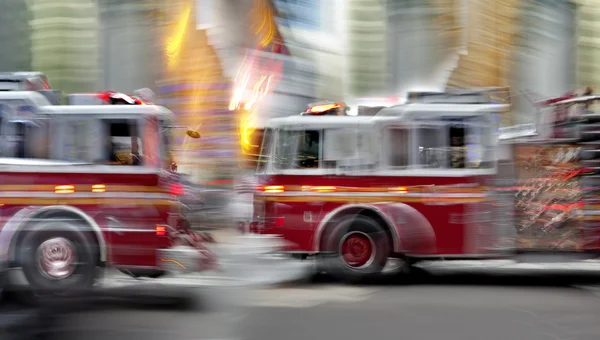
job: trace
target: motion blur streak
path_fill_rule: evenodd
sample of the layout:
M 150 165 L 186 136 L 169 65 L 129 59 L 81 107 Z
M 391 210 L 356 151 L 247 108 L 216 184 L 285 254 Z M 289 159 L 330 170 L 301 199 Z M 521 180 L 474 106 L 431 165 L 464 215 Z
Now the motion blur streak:
M 178 20 L 178 24 L 175 31 L 167 40 L 165 49 L 165 53 L 167 57 L 167 63 L 169 67 L 175 66 L 178 60 L 181 50 L 185 36 L 186 30 L 191 12 L 191 7 L 187 6 L 181 14 L 181 18 Z

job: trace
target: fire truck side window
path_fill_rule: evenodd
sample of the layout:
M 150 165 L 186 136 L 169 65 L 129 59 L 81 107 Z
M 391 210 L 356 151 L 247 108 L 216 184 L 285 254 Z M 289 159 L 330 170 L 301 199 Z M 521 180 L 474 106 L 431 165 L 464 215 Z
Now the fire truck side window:
M 465 146 L 466 126 L 459 123 L 449 124 L 450 152 L 450 168 L 465 168 L 465 153 L 466 149 Z
M 402 128 L 391 128 L 386 131 L 386 140 L 387 156 L 387 166 L 394 168 L 403 168 L 409 166 L 409 130 Z
M 49 147 L 50 143 L 49 139 L 50 133 L 49 129 L 51 125 L 48 121 L 42 120 L 25 120 L 13 122 L 4 121 L 3 134 L 1 141 L 2 144 L 0 149 L 2 157 L 30 158 L 47 159 L 50 157 L 49 152 Z
M 444 143 L 443 135 L 445 135 L 444 131 L 441 127 L 433 125 L 426 125 L 417 127 L 417 159 L 419 167 L 428 168 L 438 168 L 445 167 L 446 160 L 445 149 L 446 143 Z
M 98 142 L 98 135 L 93 132 L 94 130 L 93 125 L 96 120 L 89 118 L 88 119 L 82 118 L 80 119 L 67 119 L 61 120 L 62 126 L 61 136 L 57 136 L 62 138 L 63 148 L 60 155 L 58 157 L 63 160 L 78 162 L 92 162 L 97 156 L 93 149 Z
M 494 166 L 492 145 L 491 141 L 493 137 L 493 126 L 486 125 L 485 122 L 477 118 L 463 118 L 451 121 L 448 125 L 448 141 L 449 147 L 448 158 L 448 167 L 453 169 L 476 168 L 488 168 Z
M 278 169 L 283 170 L 287 169 L 310 168 L 319 168 L 320 154 L 320 143 L 321 131 L 315 130 L 282 130 L 279 131 L 279 140 L 276 147 L 274 165 Z
M 136 120 L 109 120 L 105 121 L 106 127 L 105 131 L 108 132 L 105 143 L 105 153 L 104 162 L 108 164 L 121 165 L 141 165 L 143 162 L 142 141 L 138 133 L 138 125 Z

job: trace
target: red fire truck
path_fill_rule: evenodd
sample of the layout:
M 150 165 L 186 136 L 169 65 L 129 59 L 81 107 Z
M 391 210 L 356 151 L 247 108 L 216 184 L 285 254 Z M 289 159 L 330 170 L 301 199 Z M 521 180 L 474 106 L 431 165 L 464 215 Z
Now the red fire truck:
M 42 94 L 32 91 L 7 91 L 0 94 L 0 273 L 4 273 L 9 284 L 25 284 L 35 292 L 70 292 L 91 287 L 102 267 L 113 266 L 134 276 L 157 276 L 173 270 L 190 272 L 211 268 L 214 258 L 202 245 L 205 240 L 184 226 L 177 197 L 183 193 L 178 176 L 172 170 L 169 154 L 170 148 L 168 135 L 172 126 L 173 114 L 166 108 L 153 105 L 54 105 Z M 198 137 L 196 133 L 188 131 L 191 137 Z
M 501 255 L 495 229 L 491 228 L 493 207 L 486 189 L 497 174 L 495 155 L 497 136 L 493 114 L 506 110 L 506 105 L 484 103 L 443 105 L 419 102 L 385 108 L 374 117 L 345 116 L 346 108 L 342 103 L 325 103 L 314 106 L 301 115 L 270 120 L 264 131 L 263 144 L 257 172 L 259 188 L 255 194 L 253 232 L 279 234 L 296 245 L 286 250 L 304 256 L 315 255 L 326 271 L 345 280 L 358 280 L 381 273 L 389 258 L 394 257 L 409 263 L 423 259 L 449 258 L 481 258 Z
M 407 104 L 384 108 L 372 117 L 346 117 L 344 104 L 329 103 L 317 105 L 299 116 L 271 120 L 264 131 L 264 139 L 257 170 L 259 185 L 254 197 L 254 219 L 251 230 L 260 233 L 280 234 L 296 245 L 286 250 L 304 257 L 315 255 L 324 270 L 343 279 L 353 281 L 380 274 L 389 258 L 397 258 L 405 265 L 424 260 L 447 259 L 479 259 L 513 255 L 519 252 L 539 252 L 563 255 L 594 256 L 600 248 L 600 231 L 597 221 L 598 130 L 599 116 L 588 111 L 590 104 L 600 97 L 568 97 L 539 102 L 542 107 L 551 106 L 556 117 L 548 124 L 531 124 L 499 129 L 497 115 L 508 110 L 508 105 L 494 104 L 483 90 L 440 93 L 412 93 Z M 578 114 L 566 115 L 567 108 L 579 103 L 585 108 Z M 545 125 L 551 127 L 553 132 L 543 132 Z

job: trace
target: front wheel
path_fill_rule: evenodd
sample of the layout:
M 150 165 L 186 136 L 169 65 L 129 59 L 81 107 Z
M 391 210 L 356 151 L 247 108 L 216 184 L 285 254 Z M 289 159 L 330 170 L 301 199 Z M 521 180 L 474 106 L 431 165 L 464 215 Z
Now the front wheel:
M 88 231 L 68 222 L 49 221 L 40 223 L 27 233 L 19 244 L 20 264 L 29 285 L 28 293 L 30 302 L 37 302 L 40 297 L 48 295 L 59 295 L 83 293 L 93 285 L 95 278 L 97 244 Z
M 391 243 L 388 234 L 384 228 L 371 218 L 360 216 L 350 216 L 334 226 L 332 232 L 327 235 L 324 241 L 324 251 L 320 258 L 321 266 L 326 272 L 339 279 L 349 282 L 357 282 L 376 277 L 381 274 L 391 252 Z

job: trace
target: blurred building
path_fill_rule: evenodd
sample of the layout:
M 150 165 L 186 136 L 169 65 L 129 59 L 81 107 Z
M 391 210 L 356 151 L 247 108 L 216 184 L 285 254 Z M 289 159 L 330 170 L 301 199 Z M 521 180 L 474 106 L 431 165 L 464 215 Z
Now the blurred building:
M 438 90 L 443 89 L 457 65 L 460 53 L 466 53 L 466 2 L 459 0 L 353 0 L 348 2 L 347 16 L 349 47 L 348 52 L 349 98 L 366 97 L 401 97 L 409 90 Z
M 517 124 L 533 122 L 536 112 L 529 99 L 522 95 L 518 95 L 518 91 L 533 91 L 536 97 L 560 96 L 573 89 L 576 85 L 577 56 L 576 20 L 576 8 L 572 2 L 567 0 L 546 1 L 532 0 L 521 0 L 519 4 L 518 30 L 514 44 L 514 56 L 510 65 L 510 85 L 516 95 L 513 99 L 513 123 Z
M 237 159 L 238 155 L 237 140 L 237 131 L 235 117 L 227 110 L 230 90 L 230 81 L 225 77 L 218 57 L 208 38 L 206 29 L 197 29 L 197 12 L 202 10 L 207 1 L 172 0 L 160 3 L 165 22 L 163 36 L 159 39 L 163 44 L 161 50 L 164 62 L 161 68 L 163 72 L 158 83 L 158 93 L 161 99 L 161 104 L 170 108 L 176 115 L 178 123 L 190 129 L 197 130 L 202 135 L 201 139 L 191 139 L 185 135 L 185 129 L 177 129 L 174 142 L 177 148 L 175 153 L 179 166 L 179 171 L 190 174 L 197 180 L 221 174 L 225 176 Z
M 596 0 L 579 0 L 574 2 L 577 6 L 576 24 L 577 36 L 577 82 L 580 88 L 589 86 L 593 87 L 598 91 L 600 84 L 600 40 L 597 33 L 600 32 L 600 21 L 597 19 L 600 18 L 600 1 Z
M 438 90 L 444 88 L 451 71 L 455 67 L 458 55 L 465 42 L 461 40 L 465 23 L 461 15 L 464 8 L 464 1 L 450 0 L 387 0 L 385 9 L 388 26 L 386 39 L 388 48 L 387 55 L 387 61 L 389 77 L 388 82 L 388 94 L 403 96 L 408 90 Z
M 300 85 L 297 89 L 290 88 L 287 92 L 291 91 L 308 96 L 336 101 L 344 99 L 345 77 L 345 56 L 347 40 L 344 19 L 344 11 L 347 1 L 337 0 L 307 0 L 303 1 L 285 0 L 272 0 L 278 15 L 277 22 L 282 35 L 291 54 L 297 64 L 296 70 L 287 68 L 284 77 L 290 77 L 291 83 Z
M 521 1 L 513 0 L 502 1 L 486 0 L 468 0 L 459 3 L 467 13 L 465 25 L 461 28 L 466 36 L 465 53 L 461 53 L 456 67 L 453 71 L 448 81 L 449 86 L 469 87 L 478 86 L 486 87 L 491 86 L 508 86 L 511 74 L 510 69 L 512 65 L 511 58 L 514 54 L 513 48 L 518 28 L 519 11 L 516 6 Z
M 146 87 L 156 90 L 155 86 L 162 72 L 162 46 L 161 42 L 163 23 L 162 0 L 98 0 L 100 25 L 100 61 L 103 72 L 99 80 L 99 89 L 109 89 L 129 93 L 133 90 Z
M 466 14 L 461 30 L 464 30 L 465 53 L 459 53 L 459 60 L 448 81 L 449 86 L 473 87 L 484 86 L 509 86 L 511 91 L 512 111 L 504 115 L 501 120 L 502 125 L 528 123 L 534 121 L 535 109 L 531 103 L 531 98 L 542 96 L 558 96 L 570 90 L 575 82 L 574 20 L 575 8 L 570 1 L 509 0 L 505 1 L 481 0 L 466 0 L 459 2 Z M 528 97 L 522 93 L 529 93 Z
M 324 11 L 331 14 L 332 9 L 321 6 L 328 2 L 307 1 L 297 6 L 285 1 L 257 0 L 221 0 L 212 2 L 213 20 L 207 24 L 210 43 L 216 50 L 225 74 L 230 75 L 233 87 L 231 95 L 230 108 L 239 119 L 239 141 L 243 155 L 253 159 L 257 154 L 261 138 L 261 129 L 268 118 L 298 114 L 318 98 L 339 99 L 343 98 L 343 87 L 341 83 L 344 73 L 340 60 L 343 56 L 339 53 L 331 53 L 342 46 L 340 41 L 336 46 L 332 42 L 331 30 L 337 25 L 323 26 L 319 15 Z
M 0 40 L 2 44 L 0 51 L 0 72 L 17 71 L 27 71 L 31 70 L 31 28 L 29 24 L 31 17 L 25 0 L 14 0 L 10 1 L 5 1 L 2 5 L 2 9 L 0 12 Z
M 387 38 L 386 2 L 377 0 L 349 0 L 347 4 L 346 13 L 348 48 L 346 52 L 348 59 L 347 63 L 348 81 L 347 99 L 351 104 L 353 98 L 359 97 L 387 95 L 391 92 L 389 88 L 389 74 Z
M 32 70 L 44 72 L 54 87 L 65 92 L 97 91 L 100 80 L 101 69 L 100 62 L 100 25 L 97 1 L 93 0 L 27 0 L 31 18 L 29 22 L 31 29 Z

